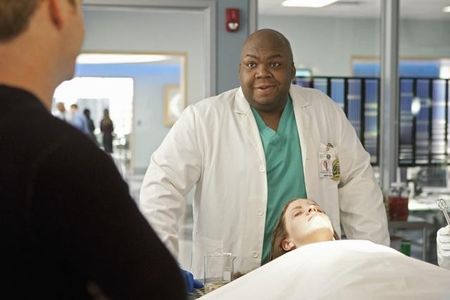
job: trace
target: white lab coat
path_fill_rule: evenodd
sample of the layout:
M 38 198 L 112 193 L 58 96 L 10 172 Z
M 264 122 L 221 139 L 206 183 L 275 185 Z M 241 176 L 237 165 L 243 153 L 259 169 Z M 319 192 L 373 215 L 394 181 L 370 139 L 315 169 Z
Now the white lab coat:
M 141 210 L 167 247 L 177 256 L 178 248 L 177 224 L 183 212 L 186 194 L 196 185 L 193 207 L 193 244 L 192 271 L 197 278 L 203 278 L 203 258 L 206 253 L 218 251 L 230 252 L 236 256 L 235 271 L 245 273 L 260 266 L 261 262 L 267 195 L 266 165 L 264 151 L 255 119 L 241 89 L 237 88 L 188 106 L 153 155 L 141 188 L 140 203 Z M 338 105 L 321 92 L 292 85 L 290 91 L 301 145 L 306 188 L 308 198 L 315 200 L 329 215 L 336 230 L 340 235 L 340 223 L 349 239 L 366 239 L 389 246 L 389 236 L 382 194 L 374 178 L 369 155 L 363 148 L 353 128 Z M 324 151 L 328 143 L 332 144 L 340 162 L 340 181 L 319 177 L 319 151 Z

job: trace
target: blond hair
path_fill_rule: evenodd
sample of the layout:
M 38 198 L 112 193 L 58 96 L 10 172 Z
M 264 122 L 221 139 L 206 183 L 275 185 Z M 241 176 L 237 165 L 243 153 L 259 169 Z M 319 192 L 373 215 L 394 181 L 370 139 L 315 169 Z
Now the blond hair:
M 5 42 L 13 39 L 18 36 L 27 29 L 32 15 L 33 15 L 41 1 L 42 0 L 0 0 L 0 42 Z M 74 6 L 77 0 L 68 0 Z

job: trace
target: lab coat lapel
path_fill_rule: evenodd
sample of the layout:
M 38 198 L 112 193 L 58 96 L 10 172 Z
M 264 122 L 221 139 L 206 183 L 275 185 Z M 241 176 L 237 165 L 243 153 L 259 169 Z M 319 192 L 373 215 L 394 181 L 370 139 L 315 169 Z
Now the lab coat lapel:
M 239 126 L 244 137 L 245 135 L 254 149 L 259 159 L 262 166 L 266 165 L 264 150 L 262 144 L 259 131 L 257 125 L 250 107 L 243 93 L 240 87 L 236 94 L 234 111 L 238 120 Z
M 313 120 L 311 114 L 312 107 L 308 99 L 301 94 L 301 89 L 297 88 L 290 88 L 290 95 L 292 100 L 301 147 L 302 154 L 302 158 L 306 190 L 308 198 L 312 199 L 316 198 L 318 188 L 314 170 L 316 168 L 312 153 L 315 149 L 314 144 L 314 140 L 311 135 L 310 125 Z

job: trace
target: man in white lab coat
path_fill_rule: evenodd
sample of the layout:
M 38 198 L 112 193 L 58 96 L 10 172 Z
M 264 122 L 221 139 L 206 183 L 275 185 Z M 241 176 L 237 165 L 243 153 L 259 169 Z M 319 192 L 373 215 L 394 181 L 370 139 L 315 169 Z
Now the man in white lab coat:
M 338 105 L 321 92 L 291 85 L 296 73 L 289 41 L 280 33 L 266 28 L 250 35 L 242 48 L 239 72 L 241 87 L 201 101 L 188 107 L 152 156 L 143 184 L 140 197 L 140 207 L 145 216 L 174 255 L 178 254 L 177 225 L 183 212 L 186 194 L 196 185 L 193 207 L 193 253 L 191 270 L 197 278 L 203 277 L 203 258 L 207 253 L 220 251 L 229 252 L 236 256 L 235 271 L 244 273 L 253 270 L 268 260 L 272 231 L 285 203 L 296 198 L 310 198 L 317 202 L 329 215 L 337 233 L 341 234 L 341 225 L 347 238 L 364 239 L 386 245 L 390 243 L 382 194 L 374 178 L 369 155 L 362 146 L 353 128 Z

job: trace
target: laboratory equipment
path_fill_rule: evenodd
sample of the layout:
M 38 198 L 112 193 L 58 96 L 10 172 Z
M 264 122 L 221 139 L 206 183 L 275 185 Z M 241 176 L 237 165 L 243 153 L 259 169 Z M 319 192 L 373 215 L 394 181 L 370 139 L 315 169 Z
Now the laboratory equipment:
M 408 217 L 409 209 L 408 211 L 409 193 L 409 189 L 406 183 L 401 182 L 400 175 L 400 171 L 398 168 L 397 173 L 397 181 L 392 183 L 389 192 L 388 199 L 389 221 L 406 221 Z
M 389 207 L 389 219 L 392 221 L 407 221 L 409 210 L 408 212 L 409 193 L 409 189 L 405 183 L 392 183 L 389 193 L 388 199 Z
M 236 258 L 230 253 L 214 253 L 204 256 L 204 288 L 205 294 L 220 287 L 228 283 L 233 280 L 234 266 L 234 262 Z
M 444 215 L 448 225 L 450 225 L 450 219 L 447 210 L 447 205 L 444 199 L 440 198 L 437 200 L 437 204 L 439 208 L 443 213 Z

